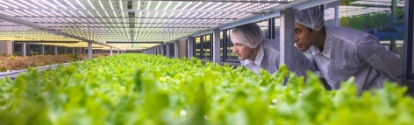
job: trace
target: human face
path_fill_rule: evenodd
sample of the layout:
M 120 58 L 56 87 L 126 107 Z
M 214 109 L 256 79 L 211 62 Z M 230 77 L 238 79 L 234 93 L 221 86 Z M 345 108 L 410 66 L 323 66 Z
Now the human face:
M 316 43 L 316 31 L 314 31 L 310 32 L 308 28 L 298 23 L 295 23 L 295 41 L 296 45 L 301 51 L 305 51 L 309 49 L 310 47 Z
M 246 45 L 242 44 L 243 43 L 239 40 L 235 38 L 242 38 L 237 36 L 237 35 L 241 35 L 240 34 L 236 32 L 237 33 L 233 33 L 232 32 L 231 37 L 232 35 L 231 40 L 234 45 L 233 49 L 233 53 L 236 53 L 238 57 L 239 60 L 243 60 L 248 58 L 251 57 L 252 52 L 253 54 L 253 49 Z

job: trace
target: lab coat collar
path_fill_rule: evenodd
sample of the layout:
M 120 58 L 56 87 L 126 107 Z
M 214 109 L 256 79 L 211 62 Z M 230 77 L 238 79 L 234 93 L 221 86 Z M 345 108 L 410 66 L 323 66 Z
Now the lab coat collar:
M 262 43 L 261 45 L 257 46 L 260 47 L 255 59 L 254 64 L 257 65 L 261 65 L 262 59 L 263 61 L 264 53 L 264 47 Z
M 325 42 L 324 49 L 322 53 L 322 55 L 328 58 L 331 58 L 332 50 L 332 38 L 331 29 L 327 27 L 325 27 L 326 33 L 326 37 Z M 312 54 L 313 56 L 317 54 L 317 53 L 321 53 L 319 47 L 313 46 L 312 45 L 313 49 Z

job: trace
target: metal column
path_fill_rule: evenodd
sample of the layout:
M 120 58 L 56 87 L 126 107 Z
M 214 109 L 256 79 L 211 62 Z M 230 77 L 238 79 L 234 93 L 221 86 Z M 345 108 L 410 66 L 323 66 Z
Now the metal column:
M 268 35 L 267 33 L 268 37 L 266 38 L 271 39 L 275 39 L 275 25 L 274 27 L 275 22 L 275 18 L 272 18 L 268 19 Z
M 179 51 L 178 46 L 179 48 L 178 43 L 180 41 L 175 41 L 174 44 L 174 57 L 177 58 L 178 58 L 179 54 L 177 53 L 179 52 L 178 49 Z
M 110 56 L 112 56 L 112 47 L 110 47 Z
M 213 54 L 211 55 L 212 57 L 212 59 L 214 63 L 219 63 L 220 61 L 220 31 L 219 29 L 215 29 L 214 31 L 213 29 L 213 36 L 211 42 L 213 42 L 211 49 L 212 49 Z
M 26 56 L 27 52 L 26 54 L 26 43 L 23 43 L 22 46 L 22 56 Z
M 187 41 L 188 46 L 187 44 L 188 49 L 187 47 L 187 49 L 188 53 L 186 54 L 188 54 L 187 57 L 188 58 L 189 58 L 193 57 L 194 53 L 194 37 L 188 37 L 187 39 L 188 43 Z
M 289 70 L 293 70 L 295 68 L 294 65 L 295 60 L 294 55 L 295 57 L 295 53 L 294 48 L 295 50 L 294 41 L 294 34 L 295 10 L 291 8 L 283 10 L 282 10 L 280 14 L 280 20 L 281 24 L 280 29 L 280 67 L 281 65 L 285 65 L 287 66 Z
M 169 57 L 170 57 L 170 48 L 169 43 L 166 43 L 166 56 Z
M 41 55 L 42 55 L 46 54 L 44 52 L 44 45 L 40 45 L 40 49 Z
M 91 59 L 92 59 L 92 42 L 88 42 L 88 58 Z
M 54 46 L 54 55 L 58 55 L 58 50 L 57 46 Z
M 405 0 L 404 21 L 404 34 L 403 53 L 402 57 L 403 59 L 403 71 L 402 78 L 405 79 L 414 79 L 413 70 L 413 62 L 414 50 L 413 52 L 414 44 L 413 45 L 414 40 L 414 1 L 410 0 Z

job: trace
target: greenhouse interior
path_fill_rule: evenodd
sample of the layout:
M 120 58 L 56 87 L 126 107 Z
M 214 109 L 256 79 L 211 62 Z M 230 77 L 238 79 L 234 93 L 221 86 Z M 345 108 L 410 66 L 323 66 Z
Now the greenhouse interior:
M 0 125 L 47 124 L 71 124 L 75 125 L 104 124 L 181 125 L 225 125 L 324 124 L 347 125 L 352 124 L 365 125 L 414 125 L 414 65 L 413 61 L 414 35 L 414 0 L 408 0 L 0 0 Z M 317 22 L 312 22 L 312 27 L 299 21 L 321 19 L 322 25 Z M 310 41 L 309 48 L 303 49 L 302 41 Z M 303 34 L 309 35 L 309 39 L 298 36 Z M 307 10 L 321 10 L 315 14 Z M 298 25 L 308 29 L 299 31 Z M 371 52 L 376 52 L 371 56 L 363 55 Z M 252 25 L 259 28 L 245 28 Z M 323 38 L 321 46 L 318 38 Z M 338 46 L 329 49 L 332 44 Z M 245 51 L 249 56 L 243 57 Z M 306 14 L 298 16 L 302 11 Z M 333 55 L 317 55 L 328 53 Z

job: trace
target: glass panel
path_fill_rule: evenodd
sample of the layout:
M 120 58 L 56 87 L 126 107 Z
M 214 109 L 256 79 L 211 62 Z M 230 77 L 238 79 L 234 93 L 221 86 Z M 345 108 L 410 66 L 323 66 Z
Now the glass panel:
M 23 55 L 22 54 L 22 44 L 16 43 L 14 43 L 14 53 L 12 54 L 19 56 Z
M 201 55 L 200 54 L 201 45 L 200 42 L 200 37 L 195 37 L 195 57 L 200 58 Z
M 339 3 L 326 6 L 324 12 L 327 25 L 333 25 L 338 24 L 342 27 L 347 27 L 366 32 L 376 37 L 380 42 L 380 43 L 401 56 L 403 40 L 404 26 L 404 1 L 396 0 L 382 0 L 378 1 L 370 0 L 343 0 Z M 335 21 L 335 10 L 339 10 L 338 15 L 339 19 Z
M 58 54 L 65 54 L 65 51 L 66 47 L 57 47 L 58 49 Z M 100 51 L 99 49 L 98 51 Z
M 224 54 L 223 49 L 223 43 L 224 45 L 223 41 L 224 43 L 223 38 L 223 32 L 225 31 L 221 31 L 220 34 L 220 58 L 222 61 L 223 57 L 223 52 Z
M 168 46 L 169 44 L 170 51 L 170 55 L 168 56 L 173 57 L 175 56 L 175 53 L 174 48 L 175 50 L 174 46 L 175 48 L 174 43 L 169 43 Z
M 257 22 L 257 23 L 260 27 L 264 33 L 265 34 L 265 38 L 270 38 L 268 34 L 268 20 L 265 20 L 261 21 Z
M 232 42 L 231 41 L 231 34 L 232 30 L 227 30 L 227 50 L 226 48 L 227 52 L 227 59 L 238 59 L 237 55 L 234 53 L 233 52 L 233 46 L 234 46 Z
M 210 58 L 210 53 L 211 55 L 210 50 L 211 46 L 210 35 L 204 35 L 203 38 L 203 58 L 211 59 Z
M 275 18 L 274 23 L 275 29 L 274 34 L 275 32 L 275 38 L 276 40 L 280 40 L 280 18 Z
M 30 45 L 30 55 L 32 56 L 41 54 L 40 53 L 40 45 Z

